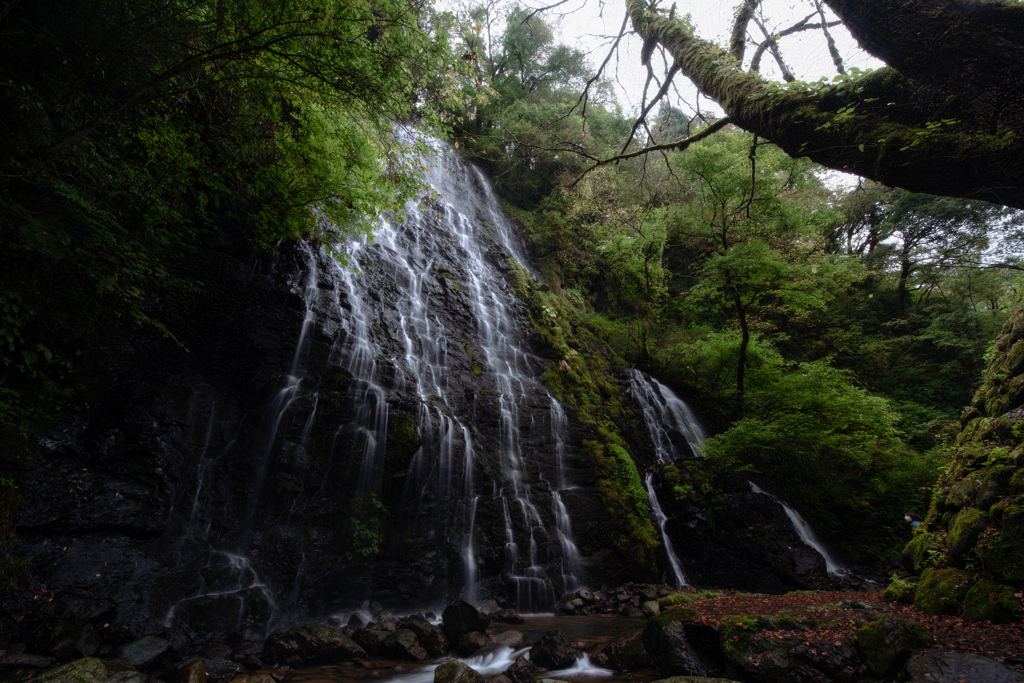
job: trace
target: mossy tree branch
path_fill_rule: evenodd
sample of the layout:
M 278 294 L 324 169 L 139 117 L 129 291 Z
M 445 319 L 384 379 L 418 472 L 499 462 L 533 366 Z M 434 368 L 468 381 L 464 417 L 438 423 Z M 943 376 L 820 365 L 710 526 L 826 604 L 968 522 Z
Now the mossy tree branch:
M 654 41 L 669 52 L 683 73 L 705 94 L 716 101 L 736 125 L 770 140 L 792 156 L 807 157 L 830 168 L 853 173 L 915 192 L 980 199 L 1024 209 L 1024 106 L 1024 5 L 961 0 L 958 4 L 935 0 L 904 0 L 899 3 L 883 3 L 872 0 L 825 0 L 866 48 L 892 66 L 833 85 L 784 87 L 743 70 L 740 62 L 726 50 L 697 36 L 687 21 L 650 11 L 643 0 L 626 0 L 633 27 L 645 41 Z

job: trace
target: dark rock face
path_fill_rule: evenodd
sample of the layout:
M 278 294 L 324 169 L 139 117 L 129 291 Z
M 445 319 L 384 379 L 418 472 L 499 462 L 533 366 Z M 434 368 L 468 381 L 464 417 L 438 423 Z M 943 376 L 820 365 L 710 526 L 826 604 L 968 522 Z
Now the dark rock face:
M 447 606 L 442 614 L 442 626 L 450 642 L 458 643 L 464 634 L 471 632 L 485 633 L 490 623 L 490 619 L 480 613 L 475 607 L 464 601 Z
M 659 671 L 663 677 L 678 676 L 706 676 L 707 668 L 687 638 L 685 626 L 699 615 L 695 610 L 683 607 L 673 607 L 649 619 L 642 636 L 643 647 L 650 655 Z
M 570 666 L 580 657 L 580 653 L 571 645 L 562 631 L 554 630 L 543 635 L 530 650 L 530 661 L 537 666 L 550 670 L 562 669 Z
M 714 526 L 710 525 L 706 516 L 700 509 L 674 504 L 670 490 L 659 496 L 670 518 L 666 529 L 677 548 L 685 548 L 686 552 L 679 553 L 688 579 L 692 584 L 734 588 L 746 591 L 779 594 L 794 590 L 819 589 L 829 585 L 824 558 L 802 541 L 779 503 L 764 495 L 752 493 L 744 481 L 737 481 L 727 492 L 724 504 L 715 511 Z

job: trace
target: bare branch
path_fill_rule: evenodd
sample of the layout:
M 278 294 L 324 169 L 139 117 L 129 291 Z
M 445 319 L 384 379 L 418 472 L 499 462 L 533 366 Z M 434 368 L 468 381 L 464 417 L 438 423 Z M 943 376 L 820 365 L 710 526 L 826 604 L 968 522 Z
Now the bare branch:
M 821 19 L 822 28 L 824 33 L 829 51 L 837 70 L 841 74 L 846 74 L 842 58 L 828 29 L 828 23 L 820 0 L 814 0 L 818 13 Z
M 673 77 L 679 71 L 679 67 L 674 63 L 666 75 L 666 79 L 655 96 L 645 107 L 634 122 L 629 135 L 620 153 L 624 153 L 633 139 L 637 129 L 640 125 L 645 123 L 646 117 L 656 103 L 662 99 L 667 92 Z M 649 66 L 649 74 L 647 84 L 654 77 Z M 647 85 L 645 84 L 644 96 L 646 97 L 646 93 Z
M 525 24 L 536 15 L 541 12 L 549 10 L 564 4 L 570 0 L 560 0 L 560 1 L 548 6 L 543 7 L 536 9 L 527 15 L 520 23 L 520 25 Z
M 590 172 L 599 167 L 611 163 L 626 160 L 654 152 L 674 150 L 681 151 L 719 131 L 731 122 L 728 116 L 709 125 L 697 133 L 681 140 L 669 143 L 652 145 L 630 153 L 617 155 L 597 162 L 583 171 L 568 187 L 572 188 Z

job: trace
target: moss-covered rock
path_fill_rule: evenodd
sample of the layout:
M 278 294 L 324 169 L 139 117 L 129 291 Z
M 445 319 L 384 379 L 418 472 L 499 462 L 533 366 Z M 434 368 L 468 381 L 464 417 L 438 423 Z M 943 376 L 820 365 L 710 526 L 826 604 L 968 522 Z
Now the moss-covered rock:
M 896 602 L 902 604 L 913 604 L 917 588 L 917 581 L 914 579 L 902 579 L 893 577 L 883 592 L 881 598 L 883 602 Z
M 995 575 L 998 579 L 1008 581 L 1024 581 L 1024 555 L 1019 548 L 1000 537 L 993 539 L 985 545 L 976 550 L 986 570 Z
M 946 544 L 954 561 L 957 561 L 973 549 L 982 533 L 990 522 L 988 515 L 977 509 L 964 509 L 957 513 L 951 520 L 946 540 Z
M 100 659 L 94 658 L 83 658 L 51 670 L 33 679 L 45 683 L 106 683 L 108 679 L 106 667 Z
M 685 625 L 701 616 L 696 610 L 687 607 L 675 606 L 667 609 L 649 619 L 642 635 L 644 647 L 651 657 L 662 676 L 681 676 L 704 675 L 707 671 L 701 662 L 692 652 L 692 648 L 687 639 Z
M 663 609 L 677 605 L 686 605 L 691 601 L 691 597 L 685 593 L 675 593 L 664 597 L 659 600 L 659 606 Z
M 915 596 L 914 605 L 919 609 L 932 615 L 955 615 L 960 611 L 960 607 L 974 577 L 973 573 L 963 570 L 954 568 L 926 570 L 922 575 Z
M 975 621 L 990 621 L 994 623 L 1010 623 L 1018 620 L 1021 612 L 1021 601 L 1015 597 L 1015 589 L 1006 585 L 980 579 L 966 594 L 963 609 L 963 617 Z
M 937 534 L 933 533 L 918 533 L 907 545 L 904 549 L 901 558 L 901 563 L 904 569 L 912 574 L 920 574 L 926 566 L 933 563 L 933 557 L 942 550 L 942 543 Z
M 886 617 L 871 622 L 858 629 L 855 634 L 855 641 L 863 655 L 869 669 L 874 675 L 883 678 L 894 677 L 906 664 L 914 650 L 931 644 L 935 641 L 929 630 L 924 625 L 897 618 Z
M 462 662 L 454 661 L 450 661 L 442 664 L 434 671 L 434 683 L 485 683 L 484 677 L 478 672 Z

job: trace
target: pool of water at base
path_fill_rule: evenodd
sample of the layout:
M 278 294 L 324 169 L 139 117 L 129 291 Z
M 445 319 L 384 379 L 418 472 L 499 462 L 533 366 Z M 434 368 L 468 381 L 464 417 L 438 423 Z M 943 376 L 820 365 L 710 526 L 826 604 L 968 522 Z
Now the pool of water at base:
M 524 633 L 523 644 L 517 650 L 507 647 L 492 648 L 473 657 L 463 658 L 453 657 L 416 663 L 396 663 L 385 660 L 375 660 L 381 668 L 366 668 L 354 662 L 299 669 L 289 683 L 370 683 L 432 683 L 434 670 L 442 663 L 451 659 L 462 661 L 485 676 L 502 673 L 521 655 L 527 655 L 529 648 L 548 631 L 560 629 L 570 641 L 586 647 L 610 640 L 631 631 L 644 629 L 645 619 L 614 616 L 563 617 L 551 615 L 524 616 L 526 623 L 522 625 L 493 624 L 487 631 L 491 635 L 510 630 L 518 630 Z M 654 668 L 628 672 L 617 672 L 594 666 L 585 655 L 572 668 L 555 671 L 536 671 L 535 678 L 551 678 L 578 683 L 648 683 L 662 678 Z

